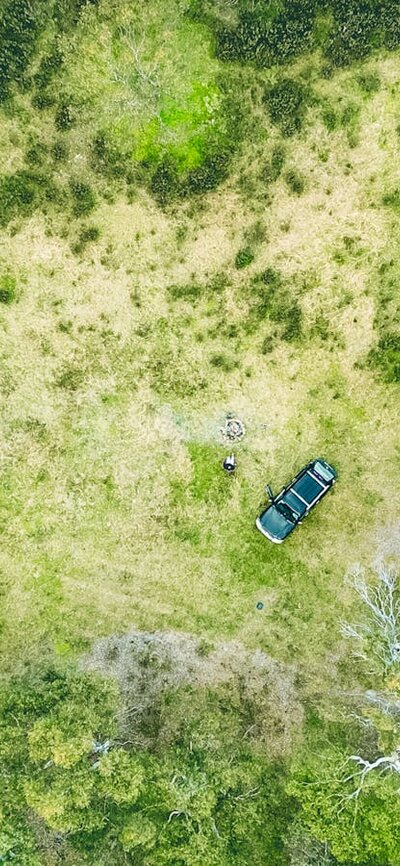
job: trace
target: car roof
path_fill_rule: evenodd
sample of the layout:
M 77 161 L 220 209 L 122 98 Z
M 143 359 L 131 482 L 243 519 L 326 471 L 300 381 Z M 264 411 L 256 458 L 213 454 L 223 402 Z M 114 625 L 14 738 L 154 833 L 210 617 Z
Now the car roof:
M 299 495 L 307 504 L 311 504 L 314 500 L 320 496 L 324 490 L 325 485 L 321 482 L 307 469 L 290 487 L 292 491 Z

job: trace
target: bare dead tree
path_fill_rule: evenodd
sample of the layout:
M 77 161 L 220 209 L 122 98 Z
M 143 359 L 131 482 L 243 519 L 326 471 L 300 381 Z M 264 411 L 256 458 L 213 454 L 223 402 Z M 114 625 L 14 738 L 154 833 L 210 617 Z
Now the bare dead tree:
M 361 623 L 342 623 L 342 633 L 357 644 L 355 655 L 364 659 L 370 658 L 371 654 L 377 659 L 384 673 L 400 661 L 400 589 L 397 571 L 380 560 L 376 565 L 375 581 L 368 583 L 362 566 L 356 565 L 349 574 L 348 579 L 363 605 L 364 618 Z M 368 760 L 359 755 L 350 755 L 346 763 L 353 764 L 354 769 L 348 774 L 342 777 L 343 786 L 350 784 L 352 788 L 351 792 L 340 797 L 340 812 L 349 801 L 354 801 L 357 815 L 357 804 L 369 773 L 377 773 L 381 776 L 388 773 L 400 774 L 400 741 L 390 754 L 381 754 L 373 760 Z M 360 698 L 364 704 L 390 718 L 393 724 L 393 733 L 397 732 L 400 715 L 400 701 L 396 693 L 369 689 Z M 351 713 L 361 723 L 363 718 L 375 727 L 375 719 Z
M 353 588 L 363 603 L 365 618 L 360 624 L 342 623 L 342 634 L 357 643 L 356 656 L 367 659 L 371 653 L 375 655 L 386 671 L 394 664 L 400 661 L 400 591 L 397 572 L 382 562 L 377 564 L 375 581 L 371 584 L 367 583 L 365 573 L 360 565 L 356 565 L 349 574 L 349 579 Z
M 354 771 L 343 779 L 343 783 L 352 782 L 355 786 L 353 791 L 341 798 L 342 809 L 345 803 L 353 800 L 357 801 L 363 789 L 366 778 L 370 773 L 379 769 L 379 774 L 382 775 L 387 772 L 393 772 L 400 775 L 400 747 L 390 755 L 381 756 L 373 761 L 364 760 L 360 755 L 353 755 L 349 756 L 348 761 L 354 762 L 360 769 Z

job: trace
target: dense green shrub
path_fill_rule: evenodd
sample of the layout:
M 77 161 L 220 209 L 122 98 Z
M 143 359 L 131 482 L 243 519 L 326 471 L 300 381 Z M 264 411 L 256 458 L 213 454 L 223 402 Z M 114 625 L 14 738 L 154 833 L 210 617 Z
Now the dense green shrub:
M 283 323 L 282 339 L 283 339 L 289 342 L 297 339 L 301 336 L 302 330 L 302 310 L 298 302 L 295 299 L 293 302 L 289 302 L 286 306 L 283 305 L 281 310 L 278 315 L 276 315 L 275 320 Z
M 57 162 L 61 162 L 65 161 L 68 155 L 68 148 L 66 144 L 62 141 L 55 141 L 51 148 L 51 155 L 53 159 Z
M 31 144 L 31 145 L 26 152 L 25 157 L 27 163 L 31 166 L 41 166 L 45 163 L 48 153 L 48 149 L 47 145 L 43 142 L 38 141 Z
M 80 180 L 71 180 L 69 185 L 73 199 L 73 212 L 75 216 L 83 216 L 92 211 L 96 204 L 96 197 L 89 185 Z
M 340 120 L 338 114 L 330 107 L 326 107 L 322 112 L 322 119 L 324 124 L 329 132 L 333 132 L 340 124 Z
M 252 2 L 248 0 L 237 0 L 235 14 L 229 21 L 223 13 L 223 4 L 212 3 L 208 0 L 198 0 L 191 6 L 191 15 L 206 22 L 214 29 L 217 55 L 224 61 L 251 62 L 259 66 L 271 66 L 277 64 L 285 64 L 309 49 L 320 48 L 325 56 L 331 68 L 347 65 L 366 56 L 372 51 L 381 46 L 391 50 L 400 44 L 399 11 L 396 0 L 295 0 L 282 0 L 276 3 Z
M 332 0 L 330 5 L 333 13 L 333 24 L 325 50 L 326 56 L 333 66 L 344 66 L 365 57 L 373 50 L 381 46 L 391 49 L 395 48 L 399 45 L 400 35 L 398 17 L 399 12 L 397 3 L 392 0 L 367 0 L 361 3 L 356 0 Z
M 184 197 L 193 194 L 198 194 L 215 189 L 228 176 L 230 164 L 230 151 L 223 148 L 220 152 L 207 155 L 202 165 L 189 171 L 180 188 L 180 195 Z
M 236 255 L 235 260 L 235 267 L 238 269 L 242 269 L 247 267 L 251 264 L 254 259 L 254 254 L 252 250 L 249 246 L 247 246 L 240 249 Z
M 5 226 L 15 217 L 19 215 L 26 216 L 32 213 L 36 205 L 45 191 L 48 184 L 47 178 L 43 175 L 25 170 L 21 170 L 13 174 L 0 177 L 0 225 Z
M 300 81 L 290 78 L 283 78 L 265 92 L 264 97 L 264 101 L 268 109 L 271 121 L 275 124 L 279 126 L 284 136 L 292 136 L 301 129 L 302 124 L 308 99 L 308 90 Z
M 261 347 L 261 353 L 265 355 L 270 354 L 273 350 L 275 346 L 275 342 L 274 339 L 271 335 L 267 335 L 262 342 Z
M 396 383 L 400 382 L 400 334 L 389 332 L 380 337 L 376 346 L 369 353 L 367 359 L 367 364 L 370 368 L 377 369 L 381 374 L 384 380 L 389 383 Z
M 10 274 L 3 274 L 0 278 L 0 303 L 8 305 L 14 301 L 16 297 L 16 279 Z
M 267 183 L 273 183 L 278 179 L 282 171 L 285 160 L 285 149 L 280 145 L 276 145 L 273 150 L 270 160 L 265 165 L 262 171 L 261 178 Z
M 223 60 L 250 61 L 260 66 L 267 66 L 278 63 L 286 63 L 311 46 L 316 4 L 315 0 L 288 0 L 280 4 L 264 3 L 250 4 L 243 0 L 239 4 L 236 27 L 230 27 L 214 18 L 214 26 L 216 33 L 216 45 L 217 55 Z M 201 14 L 201 4 L 197 4 L 197 15 Z
M 150 179 L 150 188 L 152 193 L 160 205 L 164 206 L 177 196 L 179 191 L 179 177 L 175 163 L 169 158 L 165 158 L 155 170 Z
M 130 157 L 124 154 L 119 150 L 115 141 L 103 131 L 99 131 L 94 138 L 91 149 L 91 162 L 94 170 L 115 178 L 127 176 L 132 166 L 132 161 Z
M 168 287 L 167 291 L 172 300 L 181 300 L 193 301 L 199 299 L 204 289 L 199 284 L 193 283 L 187 284 L 175 284 Z
M 301 195 L 304 191 L 305 187 L 305 181 L 302 175 L 293 169 L 290 170 L 285 173 L 285 180 L 288 186 L 290 191 L 297 195 Z
M 44 55 L 41 60 L 38 69 L 33 78 L 34 83 L 39 90 L 45 89 L 50 83 L 53 77 L 60 67 L 62 63 L 62 56 L 56 47 L 52 53 Z
M 220 368 L 223 372 L 230 372 L 238 366 L 238 362 L 236 358 L 230 357 L 223 353 L 216 353 L 210 356 L 210 364 L 214 367 Z
M 78 390 L 84 382 L 85 374 L 81 367 L 72 365 L 65 365 L 61 370 L 56 378 L 55 385 L 67 391 L 74 392 Z
M 56 128 L 60 131 L 66 131 L 73 125 L 74 121 L 74 116 L 72 108 L 70 105 L 64 102 L 61 102 L 56 112 L 55 119 L 55 124 Z
M 258 276 L 258 280 L 264 285 L 270 288 L 271 291 L 278 289 L 282 286 L 282 277 L 281 273 L 272 267 L 269 267 Z
M 44 110 L 53 106 L 56 101 L 53 95 L 48 91 L 42 91 L 37 92 L 33 95 L 32 100 L 32 106 L 40 110 Z
M 73 245 L 72 250 L 74 253 L 78 254 L 82 253 L 88 244 L 94 242 L 98 240 L 100 236 L 100 229 L 94 225 L 90 225 L 82 228 L 78 236 L 77 242 Z
M 7 0 L 0 8 L 0 102 L 5 100 L 9 95 L 12 82 L 20 83 L 36 48 L 38 37 L 46 25 L 51 7 L 43 0 Z
M 384 195 L 382 200 L 384 205 L 393 209 L 396 213 L 400 213 L 400 189 L 397 188 L 389 192 Z
M 268 318 L 279 326 L 274 335 L 288 341 L 297 340 L 302 334 L 302 309 L 292 290 L 285 283 L 280 272 L 270 266 L 265 271 L 258 275 L 252 280 L 250 288 L 251 292 L 248 317 L 245 326 L 246 330 L 251 331 L 255 329 L 263 319 Z M 272 337 L 268 336 L 266 340 L 266 353 L 274 347 Z
M 380 79 L 377 73 L 370 71 L 371 72 L 366 71 L 360 73 L 357 78 L 357 81 L 360 87 L 366 94 L 371 95 L 375 93 L 380 90 L 381 83 Z

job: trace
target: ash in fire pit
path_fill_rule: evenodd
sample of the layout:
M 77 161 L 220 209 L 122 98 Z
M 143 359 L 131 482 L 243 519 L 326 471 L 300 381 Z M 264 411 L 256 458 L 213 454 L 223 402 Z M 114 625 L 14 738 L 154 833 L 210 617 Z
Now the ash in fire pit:
M 245 428 L 243 423 L 236 417 L 232 415 L 228 415 L 226 418 L 225 425 L 221 429 L 221 433 L 225 440 L 232 441 L 236 441 L 241 439 L 245 434 Z

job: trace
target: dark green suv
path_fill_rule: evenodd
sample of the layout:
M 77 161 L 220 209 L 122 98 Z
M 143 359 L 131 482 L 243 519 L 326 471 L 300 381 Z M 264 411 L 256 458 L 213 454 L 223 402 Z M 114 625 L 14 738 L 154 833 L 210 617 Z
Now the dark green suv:
M 269 540 L 275 543 L 282 543 L 285 539 L 331 488 L 336 481 L 337 475 L 335 469 L 319 457 L 307 465 L 277 496 L 273 496 L 270 487 L 266 488 L 270 499 L 270 504 L 256 520 L 256 526 Z

